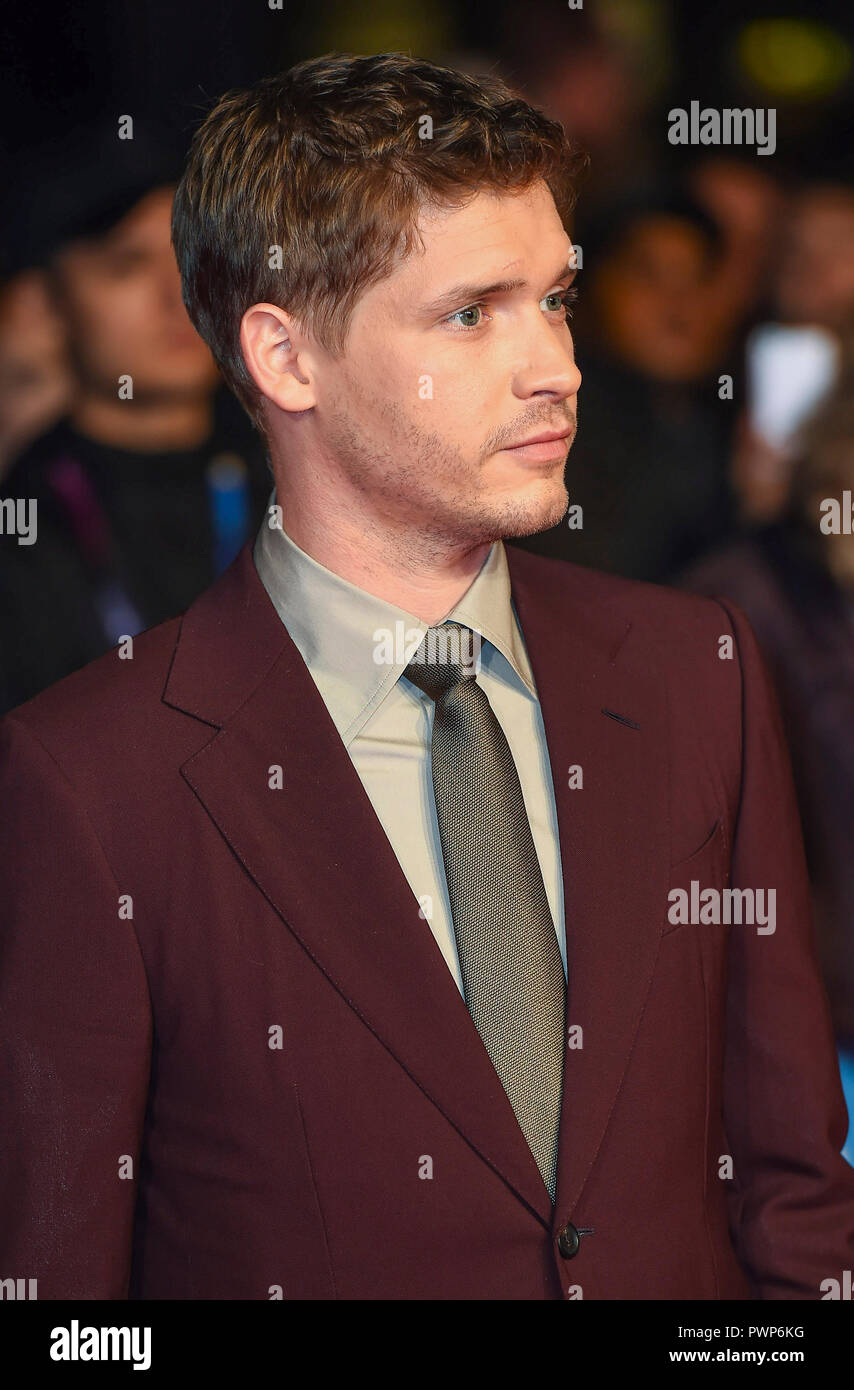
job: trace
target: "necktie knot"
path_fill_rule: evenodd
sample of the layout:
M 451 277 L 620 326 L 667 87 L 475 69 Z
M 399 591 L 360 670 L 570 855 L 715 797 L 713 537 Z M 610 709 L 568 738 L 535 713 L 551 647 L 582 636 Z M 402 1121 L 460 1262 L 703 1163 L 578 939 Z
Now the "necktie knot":
M 423 635 L 422 641 L 404 673 L 409 680 L 437 703 L 455 687 L 474 679 L 477 673 L 480 639 L 478 634 L 462 624 L 448 622 L 428 628 Z

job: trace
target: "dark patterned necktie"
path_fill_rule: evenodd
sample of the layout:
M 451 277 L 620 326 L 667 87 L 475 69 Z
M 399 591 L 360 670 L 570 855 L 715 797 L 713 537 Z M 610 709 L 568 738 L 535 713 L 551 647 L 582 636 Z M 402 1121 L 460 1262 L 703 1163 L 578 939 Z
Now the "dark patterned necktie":
M 464 990 L 465 1001 L 554 1202 L 564 1051 L 566 987 L 559 947 L 513 757 L 503 731 L 469 661 L 437 659 L 466 652 L 471 631 L 452 622 L 428 630 L 405 675 L 435 702 L 431 762 L 437 817 Z

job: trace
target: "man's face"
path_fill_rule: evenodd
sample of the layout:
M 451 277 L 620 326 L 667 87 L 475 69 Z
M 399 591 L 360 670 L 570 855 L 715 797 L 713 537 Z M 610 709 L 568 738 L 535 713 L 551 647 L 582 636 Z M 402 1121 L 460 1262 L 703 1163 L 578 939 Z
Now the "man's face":
M 207 347 L 191 325 L 181 298 L 180 278 L 170 242 L 171 188 L 162 188 L 146 196 L 104 237 L 75 243 L 60 254 L 56 261 L 54 283 L 58 292 L 54 302 L 67 327 L 69 350 L 77 376 L 87 388 L 117 396 L 119 375 L 130 374 L 133 379 L 133 399 L 172 399 L 211 391 L 218 375 Z
M 546 185 L 539 183 L 520 196 L 479 192 L 464 209 L 424 213 L 418 222 L 423 243 L 382 282 L 366 290 L 354 310 L 345 354 L 339 360 L 319 353 L 315 418 L 321 448 L 359 491 L 379 526 L 409 529 L 441 548 L 449 543 L 478 544 L 505 536 L 532 534 L 560 521 L 568 501 L 563 479 L 565 460 L 575 432 L 577 392 L 580 384 L 563 298 L 572 280 L 571 245 Z M 531 436 L 555 432 L 565 436 L 553 442 L 520 449 L 511 447 Z M 488 289 L 501 281 L 518 281 L 513 287 Z
M 597 273 L 592 292 L 606 345 L 617 358 L 647 376 L 664 381 L 693 380 L 708 368 L 714 323 L 709 311 L 709 296 L 713 288 L 709 250 L 701 233 L 683 220 L 667 217 L 650 217 L 639 224 Z

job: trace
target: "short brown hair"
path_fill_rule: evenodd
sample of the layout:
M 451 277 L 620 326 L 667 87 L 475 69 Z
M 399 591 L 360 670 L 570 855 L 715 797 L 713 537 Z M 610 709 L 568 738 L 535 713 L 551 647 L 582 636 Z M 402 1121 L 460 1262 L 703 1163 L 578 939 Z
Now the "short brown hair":
M 574 178 L 586 161 L 558 124 L 528 104 L 496 75 L 472 77 L 400 52 L 365 56 L 326 54 L 222 97 L 196 131 L 175 199 L 172 232 L 187 310 L 229 384 L 260 428 L 260 394 L 245 366 L 239 344 L 240 319 L 253 302 L 271 302 L 287 310 L 328 352 L 343 353 L 352 310 L 363 291 L 384 277 L 413 249 L 416 217 L 424 205 L 456 207 L 485 187 L 522 191 L 538 179 L 546 181 L 565 224 L 574 202 Z M 275 247 L 281 247 L 282 269 L 275 268 Z

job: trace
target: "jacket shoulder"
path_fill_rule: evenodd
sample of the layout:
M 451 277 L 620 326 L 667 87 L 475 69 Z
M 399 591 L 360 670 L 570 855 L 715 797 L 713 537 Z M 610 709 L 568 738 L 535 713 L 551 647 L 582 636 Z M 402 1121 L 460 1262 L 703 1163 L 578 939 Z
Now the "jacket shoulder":
M 727 608 L 708 592 L 702 594 L 596 570 L 564 560 L 540 556 L 513 546 L 511 564 L 513 572 L 522 576 L 528 585 L 549 592 L 559 591 L 568 594 L 595 620 L 597 612 L 610 620 L 622 618 L 647 636 L 674 644 L 679 640 L 703 639 L 711 628 L 722 632 L 728 627 L 727 609 L 742 617 L 739 607 L 727 600 Z
M 182 619 L 173 618 L 134 637 L 132 648 L 116 647 L 57 682 L 8 713 L 1 722 L 14 721 L 24 726 L 47 747 L 60 748 L 82 745 L 107 728 L 130 730 L 140 724 L 154 702 L 159 705 L 168 674 Z

